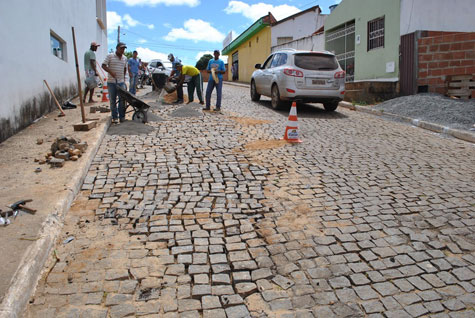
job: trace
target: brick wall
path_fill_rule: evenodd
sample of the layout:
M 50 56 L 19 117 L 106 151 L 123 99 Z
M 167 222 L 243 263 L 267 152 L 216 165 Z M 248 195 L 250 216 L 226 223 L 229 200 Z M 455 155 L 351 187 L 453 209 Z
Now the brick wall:
M 428 31 L 423 33 L 423 38 L 418 39 L 418 86 L 427 86 L 429 92 L 434 92 L 444 94 L 447 92 L 447 77 L 454 75 L 462 75 L 475 74 L 475 32 L 468 33 L 452 32 L 440 32 Z

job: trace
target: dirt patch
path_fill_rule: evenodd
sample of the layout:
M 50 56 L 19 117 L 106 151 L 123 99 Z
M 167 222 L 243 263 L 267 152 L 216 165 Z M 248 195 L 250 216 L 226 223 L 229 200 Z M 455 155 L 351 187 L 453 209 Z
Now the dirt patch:
M 253 150 L 272 149 L 279 148 L 284 146 L 288 144 L 287 141 L 283 140 L 259 140 L 252 142 L 245 145 L 244 148 L 247 150 Z
M 251 118 L 243 117 L 231 117 L 229 118 L 235 121 L 244 126 L 250 126 L 263 124 L 272 123 L 272 121 L 266 120 L 260 120 Z
M 163 97 L 163 102 L 168 104 L 172 104 L 173 102 L 177 100 L 177 93 L 176 91 L 169 94 L 165 94 Z M 185 93 L 184 96 L 184 103 L 188 102 L 188 97 Z

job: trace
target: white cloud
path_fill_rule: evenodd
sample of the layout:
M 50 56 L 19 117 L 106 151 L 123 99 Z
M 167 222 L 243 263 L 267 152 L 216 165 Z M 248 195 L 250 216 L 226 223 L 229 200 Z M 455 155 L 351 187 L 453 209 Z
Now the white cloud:
M 147 40 L 146 39 L 142 39 L 142 38 L 138 40 L 138 43 L 142 44 L 147 42 Z
M 122 18 L 120 15 L 113 11 L 107 11 L 107 26 L 108 32 L 111 32 L 116 30 L 118 26 L 122 24 Z
M 294 6 L 285 5 L 273 6 L 272 4 L 260 3 L 250 5 L 244 2 L 240 1 L 229 1 L 228 6 L 223 10 L 228 14 L 232 14 L 234 13 L 241 14 L 251 20 L 255 21 L 261 17 L 267 15 L 270 11 L 276 19 L 280 20 L 285 18 L 296 13 L 300 12 L 301 10 Z
M 138 23 L 139 25 L 139 22 L 131 17 L 129 14 L 125 14 L 123 17 L 123 19 L 126 23 L 128 26 L 135 27 Z
M 148 62 L 153 59 L 160 59 L 166 61 L 167 59 L 168 53 L 164 53 L 151 50 L 152 49 L 141 47 L 139 47 L 135 50 L 138 52 L 138 56 L 142 61 L 147 62 Z
M 168 6 L 180 6 L 185 5 L 191 7 L 195 7 L 199 5 L 201 1 L 197 0 L 116 0 L 124 3 L 128 6 L 149 6 L 153 7 L 157 5 L 162 4 Z
M 184 22 L 184 28 L 173 28 L 164 38 L 165 40 L 170 41 L 175 41 L 181 39 L 191 40 L 195 42 L 201 41 L 214 42 L 220 42 L 224 39 L 225 35 L 210 25 L 210 23 L 199 19 L 190 19 Z
M 122 18 L 117 12 L 111 11 L 107 11 L 107 25 L 108 33 L 115 32 L 116 32 L 118 26 L 121 26 L 121 28 L 128 29 L 126 28 L 140 26 L 145 26 L 149 29 L 154 29 L 154 24 L 145 24 L 138 21 L 133 18 L 129 14 L 125 14 Z
M 172 26 L 170 23 L 164 23 L 163 26 L 167 28 L 170 28 L 171 30 Z

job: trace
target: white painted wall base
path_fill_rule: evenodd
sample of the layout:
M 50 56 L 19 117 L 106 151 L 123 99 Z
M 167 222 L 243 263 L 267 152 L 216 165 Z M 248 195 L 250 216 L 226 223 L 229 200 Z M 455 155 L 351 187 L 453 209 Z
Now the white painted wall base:
M 38 103 L 46 101 L 45 94 L 49 94 L 42 80 L 47 80 L 51 88 L 55 91 L 65 91 L 77 85 L 71 26 L 75 27 L 79 64 L 82 77 L 84 73 L 83 57 L 91 42 L 96 41 L 101 45 L 96 53 L 98 61 L 102 61 L 107 53 L 107 31 L 102 29 L 96 20 L 96 4 L 100 5 L 104 14 L 102 20 L 105 24 L 105 0 L 34 0 L 0 1 L 0 37 L 3 50 L 0 60 L 0 68 L 2 72 L 0 79 L 0 95 L 2 99 L 0 105 L 0 143 L 5 137 L 5 129 L 15 132 L 24 127 L 30 122 L 41 116 L 45 106 L 40 107 Z M 66 42 L 65 61 L 52 54 L 50 39 L 51 30 Z

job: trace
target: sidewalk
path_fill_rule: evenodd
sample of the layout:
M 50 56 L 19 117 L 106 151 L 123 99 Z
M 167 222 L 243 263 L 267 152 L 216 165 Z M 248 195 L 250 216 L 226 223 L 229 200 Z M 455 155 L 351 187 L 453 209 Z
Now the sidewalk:
M 0 226 L 0 238 L 3 243 L 0 247 L 2 275 L 0 275 L 0 317 L 17 317 L 26 304 L 34 287 L 57 236 L 61 229 L 64 217 L 80 188 L 92 160 L 110 124 L 109 113 L 90 113 L 90 106 L 108 105 L 99 102 L 85 107 L 87 119 L 97 119 L 97 127 L 87 132 L 75 132 L 72 125 L 81 122 L 81 114 L 78 98 L 72 102 L 79 106 L 75 109 L 65 111 L 66 117 L 57 117 L 58 111 L 56 110 L 43 117 L 25 129 L 0 144 L 0 208 L 4 211 L 9 210 L 6 206 L 23 199 L 33 199 L 27 206 L 37 210 L 35 214 L 22 213 L 15 218 L 9 226 Z M 40 165 L 35 159 L 43 159 L 54 140 L 60 136 L 73 137 L 87 143 L 88 147 L 85 153 L 75 162 L 68 160 L 62 168 L 50 168 L 48 163 Z M 34 172 L 39 167 L 42 172 Z

